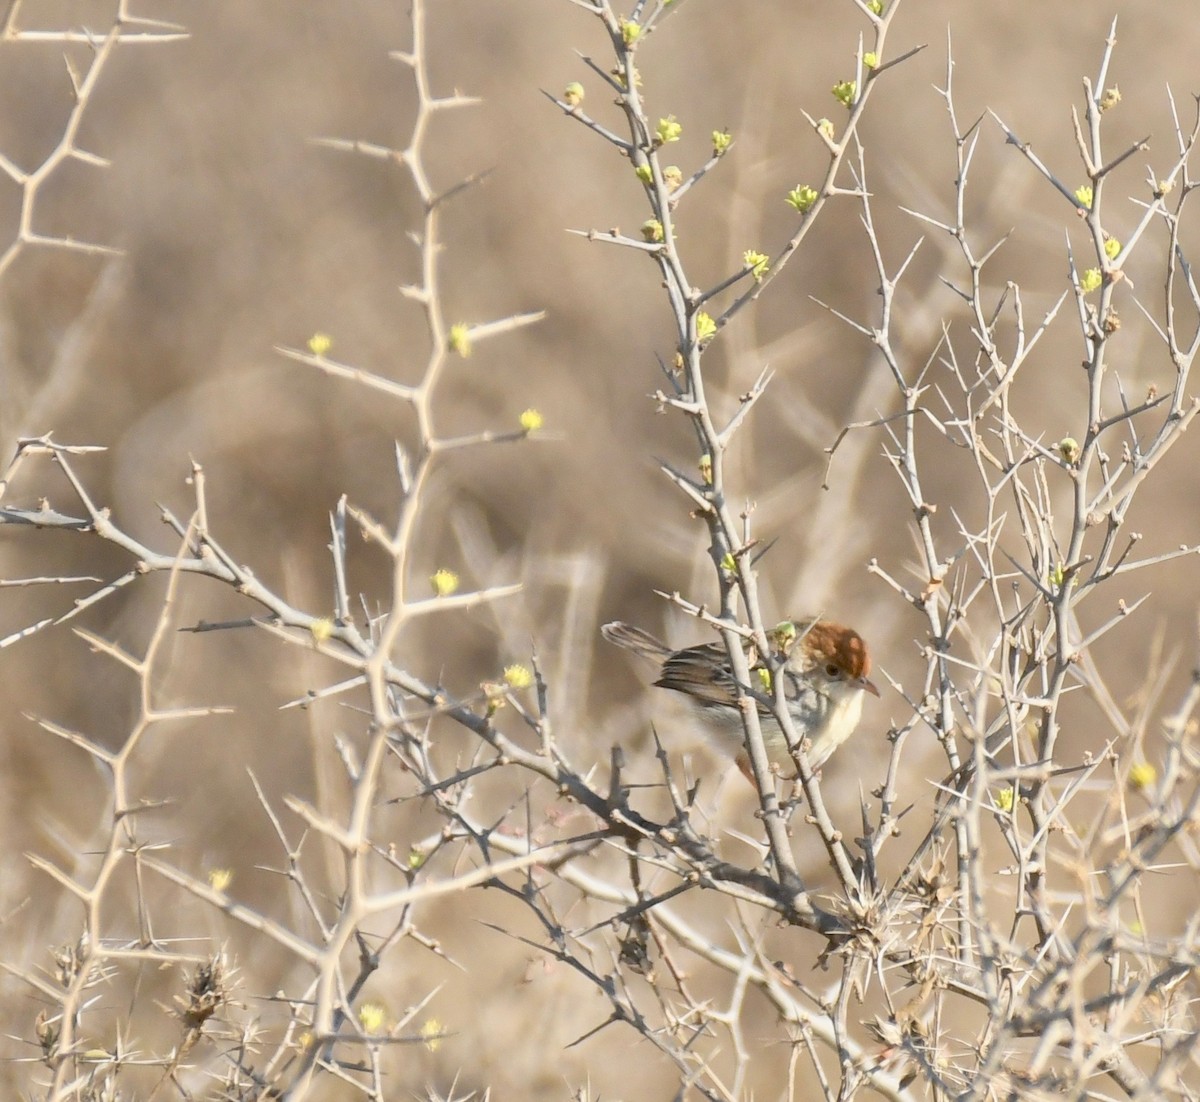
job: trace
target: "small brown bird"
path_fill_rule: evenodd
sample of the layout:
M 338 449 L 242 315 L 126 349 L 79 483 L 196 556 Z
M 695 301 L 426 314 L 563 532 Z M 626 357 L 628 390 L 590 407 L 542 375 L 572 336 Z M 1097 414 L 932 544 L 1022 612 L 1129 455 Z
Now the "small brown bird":
M 879 689 L 867 678 L 871 664 L 866 645 L 859 633 L 834 622 L 807 617 L 783 623 L 771 633 L 787 656 L 780 673 L 784 680 L 784 694 L 796 735 L 810 742 L 809 760 L 816 769 L 851 735 L 859 723 L 865 692 L 879 697 Z M 618 621 L 603 625 L 601 632 L 608 641 L 661 663 L 660 675 L 654 684 L 688 696 L 713 744 L 726 755 L 734 757 L 745 776 L 752 778 L 744 743 L 735 682 L 724 646 L 715 641 L 674 651 L 649 633 Z M 792 774 L 795 770 L 784 732 L 763 699 L 757 700 L 757 709 L 769 760 Z M 767 666 L 748 652 L 754 672 L 763 671 L 764 684 L 753 686 L 760 690 L 765 687 Z

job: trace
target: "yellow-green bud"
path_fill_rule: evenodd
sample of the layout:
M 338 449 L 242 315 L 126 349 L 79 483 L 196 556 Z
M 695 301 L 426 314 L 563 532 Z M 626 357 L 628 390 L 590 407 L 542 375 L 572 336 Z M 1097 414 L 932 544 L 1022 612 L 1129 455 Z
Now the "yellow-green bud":
M 1101 285 L 1103 281 L 1101 272 L 1099 268 L 1092 268 L 1085 271 L 1080 279 L 1080 287 L 1084 294 L 1088 294 L 1098 289 Z
M 883 8 L 883 0 L 867 0 L 867 7 L 873 14 L 878 15 L 882 14 Z
M 1010 812 L 1014 805 L 1014 791 L 1012 787 L 1007 787 L 998 791 L 995 796 L 995 804 L 998 809 L 1003 812 Z
M 659 120 L 655 129 L 657 145 L 663 145 L 680 140 L 682 132 L 682 126 L 673 114 Z
M 831 91 L 835 98 L 845 106 L 850 107 L 854 102 L 857 90 L 857 86 L 856 81 L 839 81 L 832 87 Z
M 635 170 L 635 174 L 640 181 L 647 185 L 651 184 L 653 177 L 653 172 L 650 164 L 646 163 L 637 166 Z
M 1118 87 L 1114 86 L 1105 90 L 1099 102 L 1100 111 L 1106 111 L 1117 105 L 1121 101 L 1122 97 Z
M 737 568 L 735 559 L 732 553 L 727 552 L 723 557 L 720 564 L 721 569 L 727 573 L 731 574 L 735 573 Z
M 670 165 L 662 169 L 662 177 L 664 184 L 669 191 L 673 191 L 677 189 L 683 181 L 683 175 L 682 171 L 678 166 Z
M 448 345 L 450 350 L 464 358 L 471 356 L 472 346 L 469 326 L 463 323 L 458 323 L 451 326 L 448 337 Z
M 769 668 L 765 667 L 759 667 L 754 671 L 758 679 L 763 693 L 771 693 L 773 685 L 771 672 Z
M 440 1044 L 443 1028 L 442 1024 L 436 1018 L 430 1018 L 421 1027 L 420 1034 L 429 1052 L 436 1052 Z
M 585 97 L 585 90 L 583 85 L 579 82 L 572 82 L 567 84 L 562 94 L 562 99 L 568 106 L 573 108 L 582 103 Z
M 1091 185 L 1082 185 L 1074 191 L 1075 198 L 1082 208 L 1091 210 L 1094 194 L 1093 189 Z
M 331 337 L 324 333 L 319 332 L 312 335 L 307 342 L 307 347 L 312 354 L 318 357 L 323 357 L 330 350 L 332 343 Z
M 834 141 L 835 128 L 832 121 L 827 118 L 822 118 L 816 122 L 816 131 L 828 141 Z
M 620 31 L 624 42 L 627 47 L 632 45 L 639 39 L 642 29 L 638 23 L 630 20 L 622 20 L 620 24 Z
M 656 219 L 649 219 L 641 226 L 641 233 L 644 240 L 651 243 L 662 243 L 665 239 L 665 233 L 662 223 Z
M 819 197 L 818 193 L 812 188 L 806 185 L 799 185 L 787 194 L 786 202 L 791 205 L 802 215 L 807 213 L 815 204 Z
M 453 594 L 459 586 L 459 576 L 454 572 L 445 568 L 439 568 L 431 577 L 430 581 L 435 594 L 439 597 L 445 597 Z
M 331 619 L 327 617 L 323 617 L 315 620 L 310 625 L 310 632 L 313 639 L 317 644 L 321 644 L 327 641 L 332 637 L 335 625 Z
M 225 893 L 232 882 L 233 874 L 231 870 L 227 868 L 214 868 L 209 871 L 208 876 L 208 881 L 213 890 L 220 893 Z
M 864 67 L 870 70 L 877 69 L 879 62 L 878 55 L 874 52 L 867 52 L 863 54 L 862 60 Z
M 1133 764 L 1129 772 L 1129 783 L 1135 790 L 1143 791 L 1153 786 L 1157 779 L 1157 771 L 1154 765 L 1146 762 Z
M 770 635 L 775 646 L 782 652 L 787 651 L 795 641 L 797 634 L 796 625 L 790 621 L 782 621 L 771 630 Z
M 717 327 L 715 322 L 709 314 L 703 311 L 698 311 L 695 317 L 696 333 L 698 342 L 702 343 L 712 338 L 717 333 Z
M 519 420 L 521 428 L 527 433 L 532 433 L 542 428 L 544 424 L 544 417 L 536 408 L 528 408 L 521 413 Z
M 1059 441 L 1057 447 L 1062 459 L 1067 463 L 1072 465 L 1078 460 L 1080 453 L 1080 447 L 1078 443 L 1074 438 L 1067 436 Z
M 769 270 L 770 264 L 770 258 L 766 255 L 753 250 L 747 250 L 743 255 L 743 263 L 750 270 L 755 282 L 761 282 Z
M 1104 251 L 1109 260 L 1114 260 L 1121 251 L 1122 246 L 1119 240 L 1114 237 L 1108 236 L 1104 242 Z
M 358 1013 L 359 1022 L 365 1033 L 371 1034 L 378 1033 L 384 1028 L 386 1020 L 386 1009 L 378 1002 L 365 1002 L 360 1007 Z
M 712 146 L 714 156 L 719 157 L 725 155 L 733 140 L 730 130 L 714 130 L 712 133 Z
M 698 466 L 701 474 L 701 477 L 705 485 L 711 485 L 713 480 L 713 466 L 711 454 L 705 454 L 700 457 Z

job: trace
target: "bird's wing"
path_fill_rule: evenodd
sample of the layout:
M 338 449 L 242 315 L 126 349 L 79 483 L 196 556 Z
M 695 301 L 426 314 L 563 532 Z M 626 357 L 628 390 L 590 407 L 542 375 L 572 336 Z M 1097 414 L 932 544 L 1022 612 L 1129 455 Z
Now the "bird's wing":
M 680 650 L 665 659 L 659 679 L 654 683 L 658 686 L 686 694 L 706 703 L 736 707 L 737 703 L 736 683 L 728 667 L 727 657 L 724 647 L 716 643 L 708 643 Z

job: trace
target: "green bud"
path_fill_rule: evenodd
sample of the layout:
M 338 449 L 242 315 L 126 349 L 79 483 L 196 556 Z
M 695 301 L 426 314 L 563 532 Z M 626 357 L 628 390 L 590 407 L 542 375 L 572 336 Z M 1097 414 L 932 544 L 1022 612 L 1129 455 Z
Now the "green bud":
M 663 145 L 680 140 L 682 132 L 682 126 L 673 114 L 659 120 L 656 127 L 656 145 Z
M 761 282 L 769 270 L 770 264 L 770 259 L 767 255 L 749 249 L 743 255 L 743 264 L 750 269 L 755 282 Z
M 795 623 L 788 621 L 782 621 L 773 628 L 769 633 L 772 641 L 779 651 L 786 652 L 795 641 L 798 633 Z
M 786 202 L 791 205 L 802 215 L 807 213 L 815 204 L 819 197 L 818 192 L 806 185 L 799 185 L 787 194 Z
M 464 358 L 471 356 L 472 346 L 470 327 L 464 323 L 456 323 L 451 326 L 448 335 L 448 345 L 449 349 Z

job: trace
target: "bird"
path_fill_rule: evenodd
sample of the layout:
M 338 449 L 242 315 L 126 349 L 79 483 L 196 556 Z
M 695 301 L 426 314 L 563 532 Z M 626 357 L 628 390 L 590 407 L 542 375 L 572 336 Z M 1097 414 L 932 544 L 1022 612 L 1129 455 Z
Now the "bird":
M 872 664 L 865 641 L 855 630 L 837 623 L 811 616 L 784 621 L 768 634 L 785 659 L 781 669 L 783 691 L 796 735 L 809 743 L 809 763 L 817 770 L 853 732 L 860 721 L 865 694 L 881 695 L 868 676 Z M 648 632 L 617 620 L 603 625 L 600 632 L 609 642 L 660 663 L 659 677 L 653 684 L 686 695 L 698 716 L 706 736 L 726 758 L 733 757 L 742 773 L 755 783 L 746 750 L 736 682 L 723 643 L 711 642 L 674 650 Z M 770 706 L 771 671 L 752 646 L 747 647 L 753 686 L 743 686 L 743 694 L 755 699 L 769 762 L 794 776 L 795 764 L 784 733 Z

